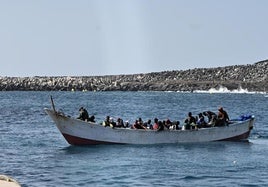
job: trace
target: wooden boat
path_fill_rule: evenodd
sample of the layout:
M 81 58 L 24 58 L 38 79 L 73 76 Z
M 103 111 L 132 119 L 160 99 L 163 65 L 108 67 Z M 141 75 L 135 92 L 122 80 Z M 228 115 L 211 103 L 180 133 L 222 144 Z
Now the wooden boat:
M 108 144 L 166 144 L 187 143 L 200 142 L 223 141 L 232 141 L 245 140 L 250 136 L 250 132 L 253 128 L 254 116 L 238 120 L 233 121 L 227 126 L 218 127 L 202 128 L 190 130 L 164 130 L 160 131 L 147 129 L 148 130 L 141 129 L 119 128 L 104 127 L 104 126 L 96 123 L 88 122 L 67 116 L 64 114 L 55 110 L 54 103 L 53 105 L 53 109 L 45 109 L 45 111 L 52 119 L 55 123 L 57 127 L 68 143 L 72 145 L 85 145 Z

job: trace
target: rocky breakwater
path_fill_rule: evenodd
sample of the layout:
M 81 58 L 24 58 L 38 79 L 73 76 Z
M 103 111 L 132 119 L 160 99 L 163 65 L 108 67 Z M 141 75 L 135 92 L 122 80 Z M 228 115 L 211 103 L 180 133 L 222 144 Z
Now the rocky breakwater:
M 199 68 L 186 70 L 157 72 L 144 74 L 120 75 L 94 76 L 78 76 L 72 77 L 68 76 L 56 77 L 41 77 L 37 76 L 33 77 L 0 77 L 0 90 L 3 91 L 72 91 L 70 90 L 79 91 L 185 91 L 206 90 L 223 86 L 231 90 L 237 89 L 241 87 L 250 91 L 268 92 L 268 59 L 251 65 L 240 65 L 212 68 Z

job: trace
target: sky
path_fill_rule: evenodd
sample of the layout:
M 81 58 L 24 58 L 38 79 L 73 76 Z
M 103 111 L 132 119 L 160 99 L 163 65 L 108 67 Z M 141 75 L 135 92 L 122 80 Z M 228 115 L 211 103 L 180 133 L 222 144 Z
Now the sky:
M 33 76 L 85 76 L 131 74 L 178 70 L 184 70 L 198 68 L 204 68 L 251 64 L 268 58 L 268 26 L 267 22 L 268 14 L 268 0 L 147 0 L 26 0 L 0 0 L 0 76 L 24 77 Z

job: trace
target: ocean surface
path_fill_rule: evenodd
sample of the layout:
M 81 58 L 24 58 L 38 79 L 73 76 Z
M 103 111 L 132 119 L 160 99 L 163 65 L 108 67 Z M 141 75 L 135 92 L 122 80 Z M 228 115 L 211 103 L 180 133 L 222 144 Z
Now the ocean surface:
M 0 174 L 12 176 L 24 187 L 99 186 L 220 186 L 268 186 L 268 98 L 267 94 L 241 92 L 235 93 L 229 92 L 219 93 L 211 92 L 203 93 L 155 92 L 0 92 Z M 91 115 L 94 114 L 98 122 L 102 122 L 108 114 L 115 119 L 119 117 L 131 123 L 140 116 L 145 121 L 152 118 L 178 120 L 182 123 L 190 110 L 195 115 L 206 110 L 216 111 L 220 105 L 229 113 L 230 118 L 236 118 L 243 114 L 253 114 L 256 119 L 255 125 L 248 142 L 218 142 L 204 143 L 142 146 L 138 145 L 108 145 L 86 146 L 71 146 L 63 138 L 50 118 L 45 114 L 44 108 L 51 108 L 50 95 L 53 96 L 56 108 L 71 116 L 76 117 L 81 106 L 85 107 Z

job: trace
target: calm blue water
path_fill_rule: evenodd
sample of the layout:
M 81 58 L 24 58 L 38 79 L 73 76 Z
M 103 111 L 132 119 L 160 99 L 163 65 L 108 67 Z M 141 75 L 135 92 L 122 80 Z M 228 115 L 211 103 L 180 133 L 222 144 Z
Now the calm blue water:
M 268 102 L 268 95 L 258 94 L 233 94 L 227 93 L 223 94 L 156 92 L 0 92 L 0 173 L 12 176 L 24 186 L 106 186 L 236 186 L 268 186 L 268 126 L 267 122 Z M 248 142 L 219 142 L 196 144 L 168 145 L 141 146 L 125 145 L 108 145 L 80 147 L 68 145 L 59 132 L 52 121 L 44 112 L 43 108 L 50 107 L 50 95 L 53 95 L 56 108 L 61 109 L 68 115 L 77 116 L 80 106 L 86 107 L 90 114 L 95 114 L 97 121 L 101 122 L 107 115 L 133 122 L 137 117 L 141 117 L 145 120 L 156 117 L 160 119 L 183 120 L 190 110 L 194 115 L 204 110 L 211 110 L 216 111 L 219 106 L 223 106 L 229 113 L 231 118 L 235 118 L 242 114 L 254 114 L 256 118 L 255 127 Z

